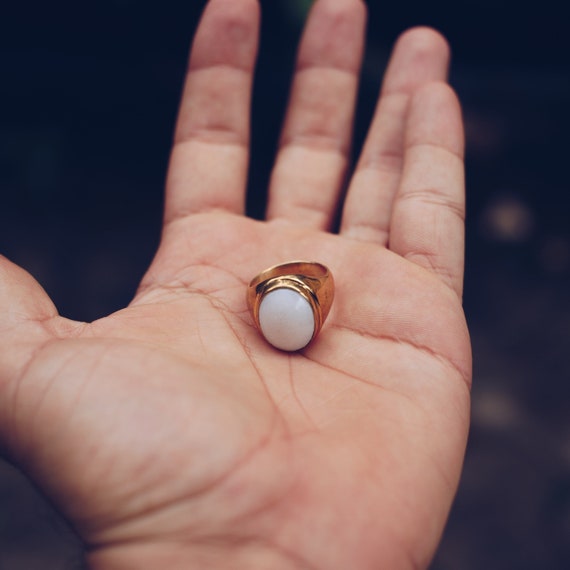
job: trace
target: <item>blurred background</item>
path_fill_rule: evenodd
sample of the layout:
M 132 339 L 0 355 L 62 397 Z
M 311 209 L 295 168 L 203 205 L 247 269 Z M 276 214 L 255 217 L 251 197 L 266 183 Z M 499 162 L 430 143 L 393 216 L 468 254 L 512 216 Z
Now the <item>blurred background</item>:
M 474 354 L 473 421 L 462 483 L 432 570 L 560 570 L 570 568 L 570 192 L 568 181 L 570 116 L 570 78 L 567 22 L 561 2 L 519 3 L 496 0 L 382 2 L 369 0 L 369 33 L 356 126 L 356 155 L 370 118 L 389 51 L 398 34 L 411 25 L 430 24 L 446 34 L 454 51 L 451 80 L 463 103 L 467 130 L 468 239 L 465 307 L 472 334 Z M 65 316 L 90 321 L 127 304 L 158 243 L 162 205 L 162 186 L 190 41 L 204 0 L 150 2 L 129 0 L 100 0 L 96 3 L 24 1 L 3 6 L 0 30 L 0 252 L 27 268 L 44 286 Z M 310 0 L 261 0 L 263 11 L 262 47 L 255 88 L 250 213 L 259 217 L 278 132 L 281 123 L 296 45 Z M 59 570 L 82 567 L 81 551 L 71 532 L 13 467 L 0 462 L 0 570 Z

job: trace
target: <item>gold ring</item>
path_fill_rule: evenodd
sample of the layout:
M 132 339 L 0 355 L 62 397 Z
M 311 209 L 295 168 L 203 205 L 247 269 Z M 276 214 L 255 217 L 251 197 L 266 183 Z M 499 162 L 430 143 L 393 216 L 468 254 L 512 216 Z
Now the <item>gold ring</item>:
M 297 351 L 308 345 L 319 333 L 327 317 L 334 298 L 334 280 L 328 268 L 320 263 L 301 261 L 293 261 L 268 268 L 251 280 L 247 292 L 247 304 L 256 326 L 266 340 L 276 348 L 286 351 Z

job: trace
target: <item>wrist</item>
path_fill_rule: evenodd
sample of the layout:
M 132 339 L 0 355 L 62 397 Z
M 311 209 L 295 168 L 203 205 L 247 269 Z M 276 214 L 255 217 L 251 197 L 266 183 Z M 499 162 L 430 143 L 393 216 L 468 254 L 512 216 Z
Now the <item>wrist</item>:
M 158 545 L 153 543 L 115 546 L 107 548 L 98 548 L 87 553 L 88 569 L 93 570 L 154 570 L 161 568 L 172 570 L 226 570 L 230 568 L 246 568 L 250 570 L 301 570 L 305 565 L 294 557 L 269 546 L 264 546 L 253 541 L 242 544 L 229 544 L 225 541 L 211 541 L 207 544 L 183 544 L 167 543 Z

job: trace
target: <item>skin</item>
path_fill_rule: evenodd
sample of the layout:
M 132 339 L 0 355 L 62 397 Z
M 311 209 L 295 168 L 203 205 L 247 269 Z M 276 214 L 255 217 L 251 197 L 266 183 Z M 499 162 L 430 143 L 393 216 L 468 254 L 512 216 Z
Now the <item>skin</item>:
M 365 7 L 359 0 L 317 0 L 313 6 L 299 50 L 289 106 L 269 190 L 266 222 L 243 216 L 248 159 L 250 93 L 258 40 L 259 6 L 255 0 L 209 0 L 194 41 L 167 180 L 164 225 L 160 248 L 129 307 L 89 324 L 63 319 L 38 283 L 22 269 L 0 257 L 0 443 L 3 454 L 25 471 L 70 521 L 84 541 L 90 566 L 96 569 L 216 568 L 345 570 L 426 568 L 438 544 L 460 476 L 469 422 L 470 344 L 461 304 L 464 238 L 463 130 L 459 103 L 446 81 L 449 53 L 445 40 L 435 31 L 421 27 L 404 33 L 396 43 L 362 155 L 350 177 L 347 171 L 353 113 L 364 39 Z M 270 347 L 257 333 L 244 301 L 248 281 L 266 267 L 293 259 L 315 259 L 329 266 L 336 280 L 336 299 L 320 337 L 300 353 L 285 354 Z M 340 232 L 328 230 L 340 214 Z

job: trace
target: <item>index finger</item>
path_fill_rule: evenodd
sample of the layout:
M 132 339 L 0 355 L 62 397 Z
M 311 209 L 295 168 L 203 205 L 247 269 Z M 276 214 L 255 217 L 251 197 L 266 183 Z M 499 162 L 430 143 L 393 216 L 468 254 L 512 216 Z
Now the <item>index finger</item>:
M 165 224 L 193 213 L 219 209 L 237 213 L 243 213 L 249 154 L 249 113 L 253 72 L 257 54 L 259 27 L 259 6 L 257 0 L 209 0 L 194 39 L 179 113 L 166 188 Z

